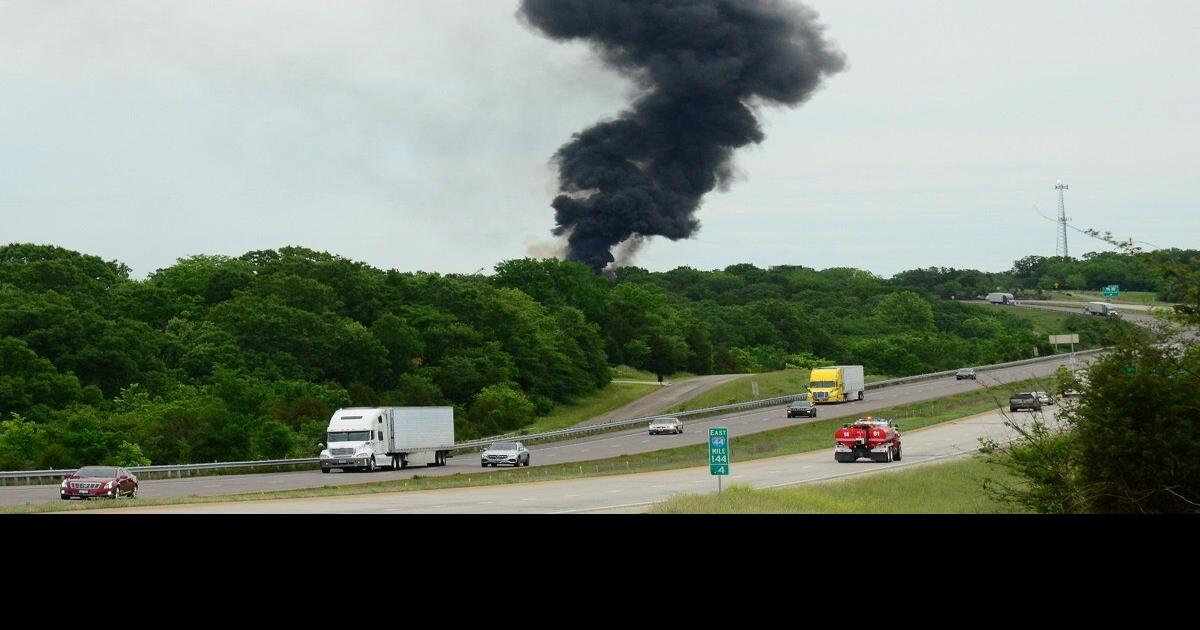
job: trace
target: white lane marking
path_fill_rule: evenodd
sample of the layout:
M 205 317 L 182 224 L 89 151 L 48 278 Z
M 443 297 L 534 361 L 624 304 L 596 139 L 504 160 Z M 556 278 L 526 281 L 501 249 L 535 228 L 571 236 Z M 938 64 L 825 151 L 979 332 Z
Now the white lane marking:
M 580 453 L 581 452 L 588 452 L 591 450 L 589 449 L 581 449 Z
M 533 498 L 522 498 L 522 501 L 534 501 L 537 499 Z
M 490 501 L 481 501 L 477 503 L 483 505 L 491 504 L 494 502 Z
M 551 512 L 548 514 L 562 514 L 579 513 L 604 510 L 653 505 L 658 502 L 643 502 L 641 503 L 634 503 L 599 507 L 587 508 Z
M 623 491 L 624 490 L 619 489 L 615 489 L 613 490 L 609 490 L 608 493 L 619 493 Z
M 582 496 L 578 494 L 567 494 L 566 497 L 571 498 Z

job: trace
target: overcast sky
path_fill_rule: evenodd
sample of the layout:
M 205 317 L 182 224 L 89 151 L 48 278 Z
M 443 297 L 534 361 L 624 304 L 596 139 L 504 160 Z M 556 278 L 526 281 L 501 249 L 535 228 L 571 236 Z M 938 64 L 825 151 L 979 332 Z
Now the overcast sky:
M 555 173 L 548 159 L 576 131 L 620 111 L 633 92 L 632 84 L 600 66 L 586 46 L 555 44 L 525 27 L 515 18 L 516 0 L 56 2 L 0 0 L 0 242 L 45 242 L 128 263 L 138 278 L 192 253 L 235 255 L 294 243 L 386 268 L 468 273 L 552 244 Z M 1067 211 L 1076 223 L 1166 247 L 1200 247 L 1200 3 L 1193 0 L 1089 1 L 808 0 L 850 63 L 802 108 L 762 110 L 766 141 L 737 153 L 738 182 L 704 199 L 697 238 L 678 242 L 656 239 L 641 251 L 636 264 L 658 271 L 685 265 L 708 270 L 738 263 L 860 267 L 884 275 L 930 265 L 1003 270 L 1021 255 L 1054 255 L 1056 227 L 1034 212 L 1056 213 L 1055 180 L 1067 182 Z M 1071 253 L 1109 248 L 1072 232 Z

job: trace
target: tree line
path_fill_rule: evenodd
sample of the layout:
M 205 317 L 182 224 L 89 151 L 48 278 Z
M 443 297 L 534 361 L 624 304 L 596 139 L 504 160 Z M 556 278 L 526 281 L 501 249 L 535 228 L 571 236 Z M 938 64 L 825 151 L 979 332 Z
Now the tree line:
M 961 299 L 982 296 L 995 291 L 1032 294 L 1053 290 L 1075 290 L 1098 291 L 1109 285 L 1118 285 L 1122 291 L 1154 292 L 1159 300 L 1170 302 L 1183 302 L 1185 297 L 1176 284 L 1170 282 L 1144 257 L 1120 251 L 1085 253 L 1082 258 L 1064 257 L 1027 256 L 1015 261 L 1011 269 L 1003 272 L 992 273 L 975 270 L 935 267 L 906 271 L 896 275 L 894 279 L 899 284 L 919 289 L 924 293 L 946 299 L 954 298 Z M 1194 265 L 1200 262 L 1200 250 L 1167 249 L 1156 251 L 1156 255 L 1177 265 Z
M 501 262 L 490 276 L 387 271 L 331 254 L 295 247 L 250 252 L 238 257 L 192 256 L 137 281 L 126 264 L 52 246 L 14 243 L 0 249 L 0 469 L 67 467 L 100 462 L 134 465 L 273 458 L 314 454 L 333 409 L 354 405 L 454 405 L 459 439 L 509 432 L 610 382 L 611 366 L 624 364 L 659 374 L 756 372 L 831 362 L 865 364 L 869 373 L 895 376 L 1024 358 L 1052 351 L 1025 321 L 1003 312 L 939 299 L 907 271 L 889 280 L 858 269 L 760 268 L 743 264 L 709 272 L 686 268 L 658 273 L 634 267 L 620 268 L 612 278 L 597 276 L 581 263 L 524 259 Z M 1077 317 L 1084 340 L 1102 344 L 1113 328 Z

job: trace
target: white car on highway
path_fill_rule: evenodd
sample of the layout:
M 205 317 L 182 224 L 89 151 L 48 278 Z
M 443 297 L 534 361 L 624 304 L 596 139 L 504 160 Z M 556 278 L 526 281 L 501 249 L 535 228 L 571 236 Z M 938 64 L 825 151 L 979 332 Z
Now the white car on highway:
M 520 466 L 530 466 L 530 453 L 523 443 L 519 442 L 501 441 L 493 443 L 481 453 L 481 467 L 505 465 Z
M 1054 399 L 1046 392 L 1040 391 L 1032 392 L 1039 400 L 1042 405 L 1054 405 Z
M 670 417 L 654 419 L 649 425 L 648 429 L 650 435 L 661 434 L 659 433 L 681 434 L 683 431 L 683 424 L 678 418 Z

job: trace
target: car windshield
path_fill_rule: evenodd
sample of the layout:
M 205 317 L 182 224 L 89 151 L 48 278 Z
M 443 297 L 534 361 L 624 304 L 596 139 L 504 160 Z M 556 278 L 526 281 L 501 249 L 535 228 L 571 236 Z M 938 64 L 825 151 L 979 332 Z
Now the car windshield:
M 115 468 L 107 467 L 98 467 L 93 466 L 81 468 L 76 474 L 81 477 L 90 477 L 115 478 L 118 476 Z
M 806 408 L 812 406 L 812 403 L 807 401 L 797 401 L 792 404 L 792 407 L 797 408 Z
M 676 419 L 672 418 L 661 418 L 663 419 L 658 419 L 654 422 L 659 423 L 666 423 L 668 424 L 676 422 Z
M 367 441 L 371 439 L 371 431 L 342 431 L 338 432 L 328 432 L 328 440 L 330 444 L 340 442 L 344 442 Z
M 964 374 L 973 373 L 973 369 L 963 369 L 959 370 L 959 373 Z
M 516 444 L 511 442 L 498 442 L 491 445 L 488 450 L 516 450 L 517 448 Z
M 836 385 L 835 381 L 814 381 L 810 383 L 810 387 L 821 388 L 828 388 L 835 387 Z

